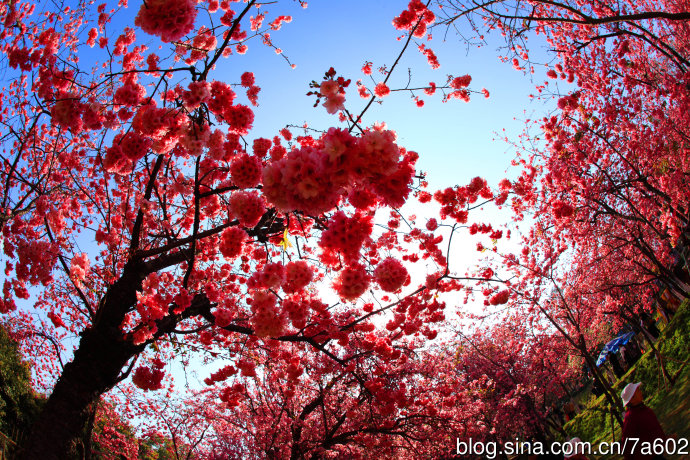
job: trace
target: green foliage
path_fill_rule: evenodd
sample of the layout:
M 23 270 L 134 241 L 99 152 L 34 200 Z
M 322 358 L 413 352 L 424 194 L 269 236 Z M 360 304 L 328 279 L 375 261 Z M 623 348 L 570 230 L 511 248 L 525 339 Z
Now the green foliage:
M 19 444 L 28 433 L 45 400 L 42 396 L 35 393 L 31 385 L 30 365 L 21 358 L 16 342 L 10 337 L 4 327 L 0 326 L 0 426 L 1 438 L 0 445 L 4 446 L 4 453 L 10 457 L 14 449 L 14 445 Z
M 144 460 L 175 460 L 176 458 L 174 454 L 174 448 L 171 440 L 161 436 L 153 435 L 142 440 L 139 445 L 139 459 Z
M 654 410 L 667 433 L 673 433 L 681 437 L 690 437 L 690 428 L 687 423 L 690 418 L 690 365 L 684 365 L 690 358 L 688 343 L 690 336 L 690 301 L 685 301 L 666 328 L 655 345 L 664 358 L 664 363 L 670 375 L 678 378 L 672 388 L 661 375 L 657 359 L 650 350 L 622 378 L 612 386 L 618 394 L 626 384 L 641 381 L 646 403 Z M 602 396 L 592 400 L 587 408 L 563 427 L 570 437 L 576 436 L 585 441 L 596 443 L 604 441 L 620 440 L 620 427 L 614 418 L 613 436 L 611 425 L 611 418 L 606 399 Z

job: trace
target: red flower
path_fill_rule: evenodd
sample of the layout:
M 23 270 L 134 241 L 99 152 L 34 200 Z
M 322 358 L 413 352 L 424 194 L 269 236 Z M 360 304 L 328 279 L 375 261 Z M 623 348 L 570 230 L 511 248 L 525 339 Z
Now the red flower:
M 379 285 L 384 291 L 391 292 L 395 292 L 404 284 L 408 277 L 408 273 L 404 266 L 397 260 L 391 257 L 389 257 L 379 263 L 374 272 L 374 278 Z
M 382 98 L 390 94 L 390 89 L 385 83 L 381 82 L 376 85 L 376 86 L 374 90 L 374 93 L 377 97 Z

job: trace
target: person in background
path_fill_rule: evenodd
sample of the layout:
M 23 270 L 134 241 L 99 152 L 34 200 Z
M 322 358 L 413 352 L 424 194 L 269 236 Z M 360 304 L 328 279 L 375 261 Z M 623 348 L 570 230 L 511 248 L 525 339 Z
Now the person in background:
M 611 352 L 608 356 L 608 358 L 609 362 L 610 360 L 611 366 L 616 377 L 617 378 L 621 378 L 624 374 L 625 373 L 622 368 L 619 361 L 617 354 L 615 352 Z M 616 380 L 615 378 L 614 381 Z
M 638 339 L 634 336 L 629 342 L 626 347 L 628 354 L 630 358 L 631 365 L 635 363 L 641 356 L 642 352 L 638 343 Z
M 591 391 L 594 396 L 598 397 L 602 395 L 603 393 L 603 389 L 601 385 L 597 379 L 595 379 L 591 372 L 591 371 L 588 370 L 588 379 L 592 379 L 592 384 Z
M 640 313 L 640 326 L 646 329 L 653 338 L 656 339 L 660 336 L 660 332 L 653 317 L 648 313 L 644 311 Z
M 640 382 L 627 384 L 621 393 L 621 397 L 626 410 L 623 423 L 621 444 L 624 444 L 626 439 L 635 439 L 639 440 L 636 444 L 629 442 L 624 455 L 624 460 L 662 460 L 666 457 L 662 455 L 645 455 L 641 452 L 642 443 L 648 443 L 653 446 L 656 439 L 668 439 L 662 428 L 653 410 L 645 405 Z M 635 451 L 631 450 L 635 446 Z
M 627 350 L 625 345 L 623 345 L 619 348 L 619 352 L 622 359 L 621 358 L 622 363 L 621 363 L 626 371 L 629 369 L 630 365 L 627 355 Z

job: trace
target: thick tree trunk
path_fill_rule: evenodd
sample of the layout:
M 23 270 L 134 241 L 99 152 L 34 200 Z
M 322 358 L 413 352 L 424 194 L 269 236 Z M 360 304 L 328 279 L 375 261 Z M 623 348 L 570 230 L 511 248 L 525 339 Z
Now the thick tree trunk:
M 89 419 L 89 408 L 98 401 L 101 395 L 114 385 L 121 370 L 133 355 L 131 348 L 113 343 L 105 337 L 98 337 L 98 330 L 90 330 L 82 339 L 73 361 L 66 365 L 64 370 L 35 425 L 25 448 L 25 459 L 61 459 L 68 458 L 74 442 L 79 436 Z
M 128 264 L 119 280 L 109 288 L 100 306 L 92 326 L 83 332 L 79 346 L 72 361 L 66 365 L 38 419 L 33 426 L 31 434 L 24 446 L 22 458 L 33 460 L 67 459 L 71 457 L 76 442 L 80 437 L 89 421 L 90 408 L 97 403 L 102 394 L 111 389 L 118 381 L 118 377 L 128 361 L 144 349 L 142 345 L 136 346 L 124 338 L 120 328 L 126 312 L 136 301 L 136 291 L 141 288 L 141 267 L 135 267 Z

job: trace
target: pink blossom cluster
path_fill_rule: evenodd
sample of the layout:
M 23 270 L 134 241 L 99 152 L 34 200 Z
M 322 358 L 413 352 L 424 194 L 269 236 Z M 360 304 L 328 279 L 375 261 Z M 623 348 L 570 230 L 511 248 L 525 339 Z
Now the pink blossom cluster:
M 150 139 L 141 135 L 134 131 L 124 134 L 119 134 L 114 138 L 112 146 L 108 148 L 103 162 L 104 168 L 110 172 L 121 174 L 126 174 L 131 170 L 134 163 L 145 156 L 152 144 Z
M 263 268 L 253 273 L 247 281 L 247 287 L 251 289 L 275 289 L 284 284 L 286 277 L 286 268 L 282 263 L 278 262 L 266 263 Z
M 352 206 L 359 210 L 365 210 L 369 209 L 375 205 L 378 201 L 377 195 L 373 192 L 363 188 L 353 188 L 346 197 Z
M 110 112 L 106 112 L 101 104 L 95 102 L 82 105 L 82 112 L 81 116 L 85 130 L 97 130 L 102 128 L 106 121 L 106 115 L 114 121 L 114 113 Z
M 464 89 L 470 85 L 472 79 L 470 75 L 464 75 L 451 79 L 449 83 L 450 87 L 455 90 L 446 95 L 445 101 L 452 99 L 459 99 L 465 102 L 469 102 L 470 98 L 470 94 L 468 90 Z M 484 93 L 485 97 L 487 97 L 488 92 Z
M 241 104 L 233 105 L 225 107 L 221 114 L 221 118 L 227 122 L 229 131 L 241 135 L 247 135 L 252 127 L 254 120 L 254 112 L 248 107 Z
M 255 75 L 251 72 L 244 72 L 241 76 L 241 85 L 247 88 L 246 93 L 248 98 L 252 104 L 252 105 L 257 106 L 258 104 L 258 94 L 260 91 L 260 87 L 255 84 Z
M 358 93 L 361 98 L 367 99 L 371 97 L 371 93 L 370 91 L 366 86 L 362 84 L 361 80 L 358 80 L 356 83 L 358 89 Z
M 254 272 L 247 280 L 247 288 L 252 289 L 278 289 L 282 287 L 285 292 L 289 294 L 297 292 L 303 289 L 312 281 L 314 275 L 311 268 L 307 262 L 302 260 L 288 262 L 287 266 L 279 262 L 270 262 L 264 265 L 261 269 Z
M 132 128 L 142 136 L 152 141 L 150 147 L 155 153 L 166 153 L 176 146 L 179 140 L 180 134 L 186 121 L 184 115 L 180 112 L 171 111 L 164 108 L 158 108 L 154 102 L 139 109 L 132 120 Z
M 418 50 L 425 55 L 429 64 L 432 69 L 437 69 L 441 66 L 436 55 L 431 48 L 426 47 L 423 43 L 418 46 Z
M 297 329 L 302 329 L 306 326 L 310 311 L 310 306 L 307 300 L 299 296 L 297 296 L 288 298 L 283 301 L 283 311 L 289 318 L 293 325 Z
M 3 295 L 0 299 L 0 313 L 7 313 L 16 310 L 16 304 L 13 297 L 12 293 L 12 284 L 9 280 L 5 280 L 3 284 Z
M 234 218 L 238 219 L 241 226 L 250 228 L 255 226 L 260 220 L 266 209 L 265 199 L 257 191 L 237 191 L 232 193 L 229 199 L 229 211 Z
M 188 90 L 182 93 L 182 98 L 185 108 L 190 111 L 198 108 L 203 103 L 207 103 L 211 96 L 211 84 L 205 81 L 195 81 L 189 83 Z
M 241 85 L 248 88 L 249 87 L 253 86 L 255 83 L 255 77 L 253 73 L 251 72 L 244 72 L 241 76 Z
M 49 318 L 55 327 L 66 327 L 66 326 L 61 316 L 56 313 L 52 311 L 51 311 L 47 313 L 48 318 Z
M 311 268 L 307 262 L 302 260 L 288 262 L 286 268 L 285 277 L 285 281 L 283 285 L 283 290 L 287 293 L 293 293 L 298 292 L 307 286 L 313 280 L 313 273 Z
M 470 100 L 470 95 L 469 91 L 464 89 L 459 89 L 461 90 L 456 90 L 451 92 L 447 94 L 444 100 L 444 102 L 449 100 L 452 99 L 458 99 L 464 102 L 469 102 Z
M 219 395 L 219 399 L 223 402 L 230 408 L 238 406 L 242 397 L 242 394 L 245 390 L 245 386 L 240 383 L 236 383 L 232 386 L 228 386 L 221 391 Z
M 230 173 L 232 182 L 240 189 L 256 187 L 261 181 L 262 168 L 260 158 L 256 156 L 251 156 L 245 153 L 243 153 L 234 158 L 230 166 Z
M 30 50 L 27 48 L 12 47 L 8 53 L 9 63 L 10 67 L 15 68 L 19 68 L 24 71 L 30 71 L 32 68 L 32 63 Z
M 147 367 L 138 367 L 134 372 L 132 379 L 134 385 L 146 391 L 154 391 L 162 388 L 162 380 L 164 376 L 163 370 L 155 366 L 153 368 Z
M 132 128 L 141 134 L 153 139 L 156 140 L 160 139 L 166 132 L 170 120 L 169 111 L 164 108 L 157 108 L 154 103 L 140 108 L 137 112 L 132 121 Z
M 221 234 L 219 248 L 222 255 L 227 259 L 233 259 L 241 254 L 244 242 L 248 237 L 247 233 L 242 229 L 238 227 L 231 227 L 224 230 Z
M 493 193 L 487 184 L 486 180 L 479 177 L 474 177 L 466 187 L 458 186 L 434 192 L 434 199 L 442 206 L 440 214 L 442 219 L 449 216 L 461 223 L 466 223 L 468 216 L 468 204 L 476 202 L 478 198 L 489 199 L 493 198 Z
M 204 58 L 207 56 L 209 52 L 215 50 L 217 46 L 217 39 L 212 30 L 211 30 L 202 25 L 195 34 L 192 42 L 191 51 L 189 57 L 185 59 L 185 63 L 191 65 Z
M 96 28 L 91 28 L 88 33 L 88 37 L 87 44 L 88 45 L 93 48 L 94 47 L 96 43 L 96 39 L 98 36 L 98 29 Z
M 290 23 L 292 20 L 292 16 L 286 15 L 280 15 L 270 23 L 270 29 L 276 31 L 281 29 L 283 23 Z
M 252 360 L 241 359 L 236 363 L 236 367 L 240 370 L 241 375 L 247 377 L 256 377 L 256 364 Z
M 179 145 L 184 148 L 179 152 L 193 156 L 201 156 L 209 145 L 211 137 L 211 131 L 209 126 L 205 124 L 200 126 L 195 123 L 190 123 L 181 132 L 182 135 L 179 138 Z
M 69 95 L 65 95 L 65 98 L 57 101 L 53 106 L 50 111 L 52 123 L 63 127 L 69 129 L 74 133 L 79 133 L 83 127 L 83 122 L 81 117 L 82 105 L 78 100 L 78 97 Z
M 510 297 L 510 291 L 506 289 L 498 292 L 494 294 L 490 297 L 489 302 L 492 305 L 499 305 L 507 303 Z
M 563 219 L 569 217 L 573 214 L 575 210 L 573 206 L 561 200 L 555 200 L 552 204 L 552 213 L 556 219 Z
M 125 27 L 123 33 L 118 36 L 115 42 L 113 51 L 113 55 L 117 56 L 121 56 L 127 54 L 129 49 L 127 48 L 136 42 L 136 34 L 133 28 Z
M 378 283 L 382 290 L 389 292 L 394 292 L 401 288 L 408 279 L 408 272 L 401 262 L 394 258 L 388 257 L 379 263 L 376 267 L 373 274 L 374 280 Z
M 416 26 L 413 35 L 418 38 L 423 37 L 426 33 L 427 27 L 433 23 L 435 19 L 434 13 L 426 7 L 426 5 L 420 0 L 411 0 L 408 5 L 408 8 L 405 10 L 398 16 L 393 19 L 393 24 L 396 29 L 401 30 L 411 30 Z
M 5 226 L 3 230 L 4 235 L 3 250 L 6 256 L 19 258 L 14 267 L 16 278 L 12 284 L 7 278 L 4 283 L 4 294 L 6 299 L 13 298 L 9 292 L 10 286 L 20 298 L 30 298 L 25 286 L 26 281 L 33 285 L 41 284 L 45 285 L 53 281 L 52 271 L 57 259 L 59 244 L 40 240 L 19 240 L 13 244 L 6 236 L 11 232 L 20 230 L 21 225 L 14 225 L 13 227 Z M 44 204 L 40 205 L 43 200 L 38 199 L 39 208 L 48 207 Z M 54 212 L 49 215 L 54 215 L 60 213 Z
M 205 379 L 204 378 L 204 383 L 209 386 L 219 382 L 225 381 L 230 377 L 237 374 L 238 370 L 232 365 L 227 365 L 215 372 Z
M 236 94 L 226 83 L 219 81 L 211 81 L 210 97 L 207 103 L 209 110 L 219 118 L 222 118 L 226 108 L 232 106 Z
M 569 112 L 578 108 L 580 104 L 578 99 L 580 95 L 577 93 L 572 93 L 572 94 L 562 97 L 558 100 L 557 106 L 565 112 Z
M 462 75 L 464 76 L 457 77 L 451 80 L 450 85 L 452 88 L 456 89 L 460 89 L 468 87 L 470 85 L 472 78 L 470 75 Z
M 320 94 L 326 98 L 325 102 L 323 104 L 329 114 L 334 114 L 340 110 L 344 109 L 345 95 L 344 88 L 339 84 L 337 80 L 327 79 L 320 84 L 319 89 Z
M 116 104 L 133 107 L 140 103 L 146 95 L 146 91 L 144 87 L 132 79 L 130 79 L 122 86 L 117 89 L 115 93 L 114 100 Z
M 376 85 L 374 89 L 374 93 L 376 97 L 382 98 L 390 94 L 391 90 L 390 89 L 384 82 L 381 82 Z
M 177 295 L 174 296 L 173 300 L 175 307 L 172 313 L 178 314 L 190 307 L 192 302 L 194 298 L 193 294 L 189 292 L 186 288 L 181 288 Z
M 293 381 L 298 379 L 304 372 L 304 367 L 301 365 L 299 357 L 293 357 L 290 361 L 286 369 L 286 372 L 288 376 L 288 379 Z
M 361 214 L 360 212 L 356 212 L 352 217 L 348 217 L 343 211 L 338 211 L 333 215 L 329 221 L 327 230 L 323 231 L 318 245 L 325 251 L 341 254 L 346 262 L 358 261 L 360 250 L 365 241 L 370 237 L 373 227 L 373 216 Z
M 264 158 L 272 146 L 271 140 L 264 138 L 258 138 L 254 140 L 252 145 L 253 149 L 253 154 L 258 158 Z
M 360 264 L 354 264 L 343 269 L 333 284 L 334 289 L 343 300 L 356 300 L 366 291 L 370 284 L 371 278 L 365 268 Z
M 366 131 L 361 137 L 356 137 L 344 130 L 332 128 L 318 140 L 291 151 L 283 158 L 268 163 L 263 170 L 263 190 L 267 200 L 282 212 L 299 211 L 314 215 L 330 210 L 353 188 L 362 187 L 373 193 L 386 205 L 399 206 L 404 202 L 410 190 L 417 155 L 413 152 L 407 153 L 396 147 L 394 132 L 379 130 Z M 400 162 L 401 153 L 406 153 Z
M 86 277 L 87 273 L 89 269 L 90 263 L 87 253 L 81 253 L 74 256 L 71 261 L 70 268 L 70 276 L 73 280 L 78 282 L 83 281 Z
M 276 304 L 276 297 L 268 291 L 259 290 L 253 292 L 252 298 L 247 301 L 251 303 L 252 318 L 251 322 L 258 337 L 276 337 L 281 335 L 285 326 L 285 320 L 280 313 Z
M 233 313 L 229 310 L 225 308 L 217 308 L 213 313 L 215 325 L 222 328 L 230 325 L 233 319 Z
M 170 289 L 173 289 L 172 281 L 173 277 L 170 273 L 150 273 L 144 280 L 142 284 L 142 290 L 137 293 L 137 300 L 136 309 L 141 319 L 143 326 L 134 331 L 133 335 L 135 344 L 142 343 L 151 338 L 156 329 L 155 321 L 159 319 L 163 318 L 169 314 L 169 308 L 173 301 L 174 297 Z
M 135 19 L 135 25 L 139 27 L 149 34 L 158 36 L 162 41 L 167 43 L 175 41 L 179 39 L 191 31 L 194 27 L 194 23 L 197 15 L 196 4 L 195 0 L 146 0 L 142 5 Z
M 400 385 L 399 388 L 392 388 L 391 382 L 382 377 L 376 377 L 366 382 L 365 385 L 368 391 L 380 402 L 381 406 L 380 410 L 385 414 L 393 413 L 399 408 L 406 407 L 408 404 L 407 390 L 404 384 Z M 379 341 L 373 342 L 378 345 Z
M 492 232 L 493 228 L 491 224 L 480 223 L 473 223 L 469 228 L 469 233 L 472 235 L 479 233 L 482 234 L 486 234 Z

